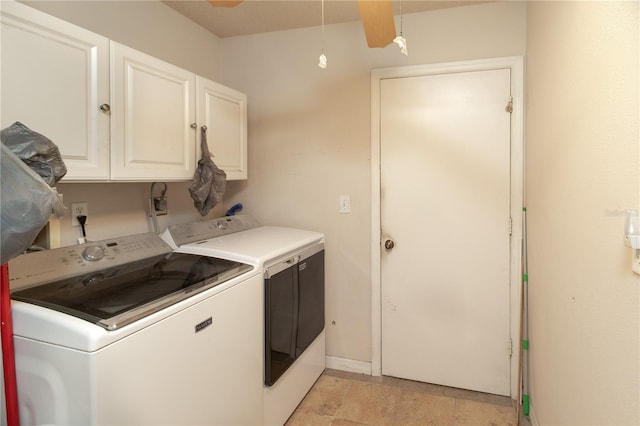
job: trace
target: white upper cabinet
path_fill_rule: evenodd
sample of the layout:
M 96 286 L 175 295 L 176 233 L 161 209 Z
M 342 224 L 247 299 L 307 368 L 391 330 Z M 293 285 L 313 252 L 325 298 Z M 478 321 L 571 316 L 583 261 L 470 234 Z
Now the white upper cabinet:
M 199 76 L 196 78 L 197 92 L 197 125 L 207 127 L 207 143 L 216 165 L 226 173 L 228 180 L 234 180 L 247 179 L 247 96 L 242 93 Z M 197 147 L 198 159 L 201 154 L 199 142 Z M 200 130 L 198 130 L 198 143 L 200 137 Z
M 115 42 L 111 42 L 111 180 L 185 180 L 193 177 L 195 166 L 195 124 L 195 74 Z
M 123 181 L 183 181 L 192 180 L 200 154 L 199 126 L 207 126 L 208 145 L 216 164 L 226 172 L 229 180 L 247 178 L 247 96 L 188 71 L 16 2 L 0 0 L 1 20 L 1 129 L 18 121 L 52 140 L 59 148 L 68 171 L 62 182 Z
M 5 128 L 17 121 L 52 140 L 59 148 L 68 171 L 63 181 L 78 180 L 106 180 L 109 176 L 109 114 L 100 110 L 100 105 L 109 104 L 109 43 L 108 39 L 18 3 L 3 1 L 1 7 L 1 127 Z

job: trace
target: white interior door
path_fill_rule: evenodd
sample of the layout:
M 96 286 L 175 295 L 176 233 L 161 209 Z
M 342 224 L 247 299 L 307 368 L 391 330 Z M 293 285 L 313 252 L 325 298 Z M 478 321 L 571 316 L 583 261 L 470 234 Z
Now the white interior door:
M 382 307 L 382 374 L 502 395 L 510 395 L 510 114 L 504 110 L 510 97 L 510 69 L 499 69 L 386 79 L 380 81 L 381 230 L 383 243 L 388 239 L 396 243 L 394 248 L 382 251 L 381 265 Z

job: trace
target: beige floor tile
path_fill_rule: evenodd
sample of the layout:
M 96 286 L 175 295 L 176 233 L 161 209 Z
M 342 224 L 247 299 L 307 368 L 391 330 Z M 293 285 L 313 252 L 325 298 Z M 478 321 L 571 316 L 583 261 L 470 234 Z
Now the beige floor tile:
M 428 426 L 453 425 L 454 421 L 455 404 L 455 400 L 451 398 L 419 392 L 404 391 L 400 401 L 396 406 L 394 420 L 394 424 L 400 426 Z
M 338 409 L 335 418 L 348 420 L 363 423 L 369 425 L 387 425 L 392 424 L 394 412 L 395 408 L 401 397 L 402 389 L 396 387 L 372 383 L 353 381 L 346 394 L 342 404 Z
M 432 394 L 437 395 L 444 395 L 444 387 L 439 385 L 432 384 L 398 378 L 387 376 L 383 376 L 383 380 L 382 383 L 387 385 L 396 386 L 403 388 L 409 391 L 416 392 Z
M 346 379 L 366 382 L 371 383 L 383 383 L 385 376 L 373 376 L 364 374 L 331 369 L 325 369 L 323 375 L 338 377 Z
M 443 387 L 443 395 L 446 396 L 458 399 L 472 400 L 473 401 L 511 407 L 514 405 L 513 401 L 508 397 L 484 393 L 480 392 L 448 387 Z
M 389 377 L 375 377 L 333 370 L 326 370 L 288 421 L 285 426 L 361 426 L 384 425 L 409 426 L 413 425 L 460 426 L 516 426 L 515 405 L 510 398 L 451 388 Z M 529 419 L 522 416 L 522 425 L 530 425 Z
M 366 424 L 343 419 L 334 419 L 334 420 L 331 425 L 332 426 L 368 426 Z
M 319 415 L 330 416 L 334 416 L 338 408 L 342 402 L 347 391 L 351 384 L 351 381 L 346 379 L 322 375 L 318 380 L 299 406 L 300 409 L 312 411 Z
M 455 399 L 455 426 L 516 426 L 517 422 L 514 408 L 462 399 Z
M 330 416 L 324 416 L 311 411 L 298 408 L 291 416 L 285 424 L 285 426 L 331 426 L 333 418 Z

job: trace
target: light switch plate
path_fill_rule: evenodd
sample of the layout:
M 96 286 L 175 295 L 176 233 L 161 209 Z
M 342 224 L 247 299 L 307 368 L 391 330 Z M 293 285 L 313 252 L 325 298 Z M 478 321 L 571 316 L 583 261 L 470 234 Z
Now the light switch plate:
M 339 212 L 342 214 L 347 214 L 351 213 L 351 203 L 350 196 L 348 195 L 341 195 L 339 199 Z

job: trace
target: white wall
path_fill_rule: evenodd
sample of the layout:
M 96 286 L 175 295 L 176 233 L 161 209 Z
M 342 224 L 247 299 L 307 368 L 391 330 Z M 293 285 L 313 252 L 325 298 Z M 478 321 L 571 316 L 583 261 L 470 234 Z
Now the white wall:
M 249 94 L 249 181 L 230 185 L 227 199 L 240 202 L 262 222 L 313 229 L 326 233 L 327 291 L 327 351 L 329 356 L 371 362 L 371 313 L 370 210 L 371 206 L 370 147 L 370 70 L 376 68 L 509 56 L 525 55 L 526 4 L 519 2 L 483 4 L 404 16 L 403 31 L 408 41 L 409 57 L 402 55 L 395 44 L 382 49 L 368 49 L 360 22 L 327 26 L 325 48 L 329 67 L 323 71 L 317 65 L 321 49 L 321 31 L 319 27 L 222 39 L 223 57 L 222 77 L 229 85 Z M 351 195 L 352 214 L 338 214 L 338 201 L 341 194 Z M 407 191 L 419 182 L 407 183 Z
M 121 0 L 58 1 L 54 0 L 39 1 L 21 0 L 20 2 L 126 45 L 216 81 L 219 77 L 220 51 L 220 39 L 167 6 L 158 1 L 136 0 L 131 1 Z
M 531 394 L 532 411 L 540 425 L 640 425 L 640 320 L 639 299 L 640 277 L 631 273 L 631 250 L 623 245 L 624 210 L 640 208 L 639 75 L 639 2 L 536 2 L 527 4 L 527 192 L 530 314 Z

